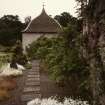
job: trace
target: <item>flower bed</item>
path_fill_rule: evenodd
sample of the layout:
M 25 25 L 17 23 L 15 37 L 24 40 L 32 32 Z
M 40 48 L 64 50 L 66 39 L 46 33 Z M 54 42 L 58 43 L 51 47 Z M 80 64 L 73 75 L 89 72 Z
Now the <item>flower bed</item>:
M 27 103 L 27 105 L 89 105 L 87 101 L 75 100 L 74 100 L 70 98 L 65 98 L 64 102 L 60 102 L 58 101 L 54 98 L 49 98 L 47 99 L 41 99 L 43 100 L 39 99 L 35 99 Z
M 6 64 L 2 66 L 0 72 L 1 70 L 0 76 L 19 76 L 23 74 L 22 70 L 25 70 L 25 68 L 20 65 L 17 64 L 18 68 L 19 69 L 10 68 L 10 64 L 8 64 L 10 63 Z

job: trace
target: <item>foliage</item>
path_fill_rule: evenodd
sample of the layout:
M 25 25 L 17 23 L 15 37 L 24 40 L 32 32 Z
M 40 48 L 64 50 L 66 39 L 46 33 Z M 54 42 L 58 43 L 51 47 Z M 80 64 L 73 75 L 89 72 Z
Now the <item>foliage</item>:
M 69 27 L 64 29 L 63 34 L 61 37 L 60 35 L 56 38 L 51 38 L 49 39 L 45 37 L 41 37 L 36 41 L 31 44 L 27 47 L 27 52 L 28 56 L 32 59 L 39 59 L 47 65 L 47 68 L 51 78 L 55 80 L 58 84 L 62 83 L 62 84 L 66 85 L 66 83 L 76 81 L 74 82 L 78 81 L 78 84 L 75 84 L 78 90 L 78 93 L 75 95 L 82 95 L 82 94 L 86 97 L 84 98 L 89 98 L 87 95 L 87 97 L 85 96 L 86 94 L 88 95 L 89 90 L 88 85 L 88 77 L 89 73 L 87 68 L 86 70 L 86 62 L 83 60 L 81 58 L 79 48 L 80 50 L 80 37 L 79 32 L 75 31 L 76 28 L 73 28 L 76 26 L 73 26 L 69 25 Z M 81 91 L 79 90 L 80 88 L 81 90 Z
M 9 60 L 10 62 L 12 55 L 12 53 L 8 53 L 2 52 L 0 54 L 0 69 L 1 71 L 1 67 L 7 63 L 8 63 Z
M 31 69 L 32 68 L 32 64 L 27 63 L 25 66 L 26 69 Z
M 57 15 L 53 18 L 58 21 L 60 25 L 64 27 L 69 27 L 67 26 L 72 25 L 75 26 L 73 25 L 77 26 L 76 29 L 77 31 L 81 31 L 82 29 L 82 19 L 78 19 L 74 17 L 71 15 L 69 14 L 71 13 L 65 12 L 64 12 L 59 15 Z
M 7 46 L 13 46 L 16 42 L 17 40 L 21 40 L 22 39 L 21 35 L 21 31 L 24 29 L 25 25 L 20 21 L 18 16 L 16 15 L 17 16 L 9 15 L 4 15 L 4 16 L 0 18 L 0 44 Z
M 69 13 L 65 12 L 61 13 L 61 15 L 57 15 L 54 17 L 62 26 L 67 27 L 67 25 L 71 22 L 75 22 L 76 18 L 72 17 Z
M 23 51 L 21 41 L 17 41 L 16 45 L 12 48 L 12 54 L 13 52 L 12 61 L 10 62 L 15 63 L 17 63 L 23 65 L 25 65 L 27 62 L 27 58 L 25 54 L 23 54 Z
M 8 52 L 6 53 L 11 52 L 11 47 L 7 46 L 4 46 L 0 45 L 0 52 Z
M 25 25 L 27 26 L 31 21 L 31 16 L 29 16 L 25 18 Z

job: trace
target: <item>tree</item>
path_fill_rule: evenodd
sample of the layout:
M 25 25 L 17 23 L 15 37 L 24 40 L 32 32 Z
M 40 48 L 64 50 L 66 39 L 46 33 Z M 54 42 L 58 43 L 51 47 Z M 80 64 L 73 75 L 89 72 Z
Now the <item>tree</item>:
M 17 16 L 9 15 L 4 15 L 4 16 L 0 18 L 0 44 L 7 46 L 11 46 L 15 44 L 17 40 L 22 40 L 21 31 L 24 29 L 25 25 L 20 21 L 18 16 L 16 15 Z
M 63 13 L 60 14 L 62 15 L 57 15 L 53 18 L 58 21 L 61 26 L 63 26 L 63 28 L 65 28 L 69 26 L 70 25 L 76 26 L 75 27 L 75 29 L 80 32 L 81 30 L 82 32 L 82 19 L 77 19 L 79 18 L 74 17 L 71 15 L 69 15 L 71 14 L 67 12 L 63 12 Z
M 25 18 L 25 25 L 27 26 L 31 21 L 31 16 L 29 16 Z
M 102 54 L 104 47 L 103 48 L 105 41 L 103 40 L 104 38 L 103 34 L 105 34 L 105 29 L 103 28 L 105 23 L 105 9 L 104 4 L 105 6 L 105 0 L 88 0 L 76 0 L 78 1 L 82 4 L 81 7 L 81 11 L 83 15 L 82 14 L 83 20 L 83 40 L 84 38 L 83 46 L 84 44 L 83 49 L 85 52 L 85 57 L 88 63 L 90 72 L 90 83 L 93 96 L 92 104 L 95 105 L 105 105 L 105 100 L 104 102 L 105 96 L 105 88 L 104 81 L 105 79 L 103 75 L 105 74 L 104 65 L 103 65 L 104 63 L 103 54 Z
M 14 47 L 13 45 L 12 52 L 13 54 L 11 64 L 16 65 L 16 63 L 23 65 L 24 65 L 28 62 L 27 61 L 26 55 L 23 54 L 23 50 L 21 41 L 18 40 L 15 45 Z
M 76 24 L 77 20 L 77 18 L 73 17 L 73 16 L 66 12 L 62 12 L 64 13 L 61 13 L 61 15 L 57 15 L 54 17 L 63 27 L 67 27 L 69 23 L 70 24 Z

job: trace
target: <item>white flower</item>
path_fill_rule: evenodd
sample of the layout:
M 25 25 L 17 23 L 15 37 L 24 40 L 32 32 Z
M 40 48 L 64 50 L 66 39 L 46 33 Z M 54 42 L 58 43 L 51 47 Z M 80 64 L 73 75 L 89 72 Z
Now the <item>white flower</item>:
M 75 99 L 77 100 L 74 100 L 70 98 L 65 98 L 64 102 L 62 102 L 62 103 L 58 101 L 54 98 L 50 98 L 46 99 L 41 99 L 43 100 L 39 99 L 35 99 L 27 103 L 27 105 L 90 105 L 86 102 L 88 101 L 83 101 L 79 100 Z
M 20 65 L 21 64 L 16 64 L 19 70 L 25 70 L 24 66 Z
M 8 63 L 9 64 L 5 65 L 1 68 L 2 72 L 1 71 L 0 76 L 15 76 L 22 75 L 23 74 L 21 69 L 16 69 L 10 68 L 10 64 Z
M 37 98 L 37 99 L 31 101 L 26 104 L 28 105 L 41 105 L 41 100 Z

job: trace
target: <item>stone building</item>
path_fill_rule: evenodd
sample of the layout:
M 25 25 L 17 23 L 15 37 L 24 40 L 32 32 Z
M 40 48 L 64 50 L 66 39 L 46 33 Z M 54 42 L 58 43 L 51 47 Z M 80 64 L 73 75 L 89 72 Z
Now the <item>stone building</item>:
M 44 36 L 49 38 L 54 37 L 56 37 L 59 33 L 61 29 L 61 27 L 59 23 L 48 15 L 47 14 L 45 11 L 45 10 L 43 7 L 42 13 L 37 17 L 31 21 L 27 27 L 23 32 L 22 35 L 22 41 L 24 51 L 26 47 L 27 46 L 33 42 L 34 41 L 38 39 L 39 37 Z

